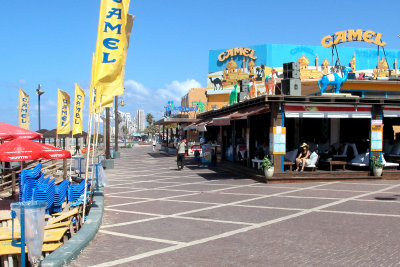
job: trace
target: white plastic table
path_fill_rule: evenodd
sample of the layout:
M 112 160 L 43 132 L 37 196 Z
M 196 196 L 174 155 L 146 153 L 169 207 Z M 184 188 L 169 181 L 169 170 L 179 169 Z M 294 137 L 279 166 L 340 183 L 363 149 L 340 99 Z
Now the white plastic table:
M 263 161 L 264 160 L 256 159 L 252 159 L 252 167 L 255 168 L 255 166 L 256 162 L 258 166 L 256 167 L 259 169 L 261 164 Z

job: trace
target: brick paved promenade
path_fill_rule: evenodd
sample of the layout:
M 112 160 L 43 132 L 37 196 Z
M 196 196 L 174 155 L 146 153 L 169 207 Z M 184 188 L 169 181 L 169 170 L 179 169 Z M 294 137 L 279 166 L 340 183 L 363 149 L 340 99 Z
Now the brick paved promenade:
M 151 152 L 151 147 L 141 147 L 121 151 L 121 159 L 115 160 L 115 169 L 106 171 L 110 185 L 105 190 L 105 209 L 102 226 L 95 239 L 70 266 L 385 266 L 400 265 L 400 182 L 386 180 L 347 182 L 280 184 L 262 184 L 251 179 L 216 169 L 212 170 L 189 167 L 180 172 L 176 170 L 175 158 Z

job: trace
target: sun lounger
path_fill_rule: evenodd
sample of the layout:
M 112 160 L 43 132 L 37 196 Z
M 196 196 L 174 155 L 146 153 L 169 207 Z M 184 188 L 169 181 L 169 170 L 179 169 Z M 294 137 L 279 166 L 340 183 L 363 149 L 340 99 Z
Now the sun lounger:
M 21 248 L 12 246 L 11 244 L 11 240 L 6 240 L 4 241 L 0 241 L 0 256 L 9 255 L 16 255 L 21 253 Z M 60 247 L 63 243 L 59 242 L 57 243 L 50 243 L 48 244 L 44 243 L 42 248 L 42 252 L 51 252 L 55 250 Z M 28 252 L 26 247 L 26 253 Z
M 361 154 L 360 154 L 356 157 L 350 162 L 349 161 L 348 165 L 358 167 L 369 167 L 369 152 Z M 399 165 L 399 163 L 388 162 L 386 161 L 384 156 L 382 156 L 382 163 L 384 164 L 384 168 L 397 168 Z

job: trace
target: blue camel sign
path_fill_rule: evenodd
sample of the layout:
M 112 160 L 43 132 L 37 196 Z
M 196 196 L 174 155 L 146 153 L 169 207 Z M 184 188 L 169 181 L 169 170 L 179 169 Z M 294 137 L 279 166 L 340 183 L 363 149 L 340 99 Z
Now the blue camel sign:
M 348 76 L 348 72 L 352 71 L 351 70 L 351 68 L 345 68 L 343 71 L 344 74 L 343 77 L 341 77 L 336 73 L 325 75 L 319 80 L 318 81 L 318 85 L 321 92 L 321 94 L 325 92 L 328 85 L 333 85 L 335 88 L 335 93 L 339 93 L 340 89 L 340 88 L 345 81 L 347 80 Z

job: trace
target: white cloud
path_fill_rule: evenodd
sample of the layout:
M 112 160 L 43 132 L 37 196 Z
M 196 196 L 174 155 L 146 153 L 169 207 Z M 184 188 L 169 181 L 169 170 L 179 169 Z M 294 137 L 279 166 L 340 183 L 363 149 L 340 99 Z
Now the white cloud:
M 163 89 L 156 90 L 158 94 L 159 93 L 163 96 L 173 98 L 170 100 L 180 100 L 181 97 L 188 93 L 188 91 L 192 88 L 197 88 L 202 87 L 200 83 L 193 79 L 187 79 L 186 81 L 180 82 L 175 80 L 171 83 L 166 85 L 167 90 Z
M 137 96 L 149 96 L 150 94 L 150 90 L 140 83 L 133 80 L 128 80 L 124 82 L 125 89 L 125 93 L 128 97 Z
M 192 88 L 196 88 L 201 87 L 200 83 L 193 79 L 188 79 L 184 81 L 179 81 L 175 80 L 161 88 L 154 90 L 149 89 L 144 85 L 136 81 L 132 80 L 127 80 L 124 82 L 125 88 L 125 94 L 121 97 L 125 99 L 126 109 L 130 109 L 130 107 L 136 109 L 140 108 L 145 110 L 145 113 L 152 113 L 157 119 L 161 116 L 164 111 L 164 107 L 169 100 L 179 101 L 176 103 L 180 103 L 181 97 L 185 95 Z M 134 114 L 135 110 L 130 110 L 130 112 Z
M 26 84 L 26 80 L 25 79 L 21 79 L 17 81 L 19 82 L 18 83 L 22 84 Z

